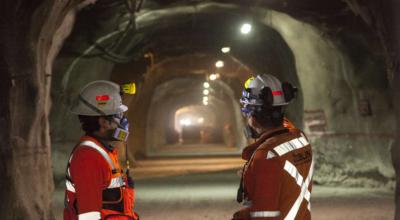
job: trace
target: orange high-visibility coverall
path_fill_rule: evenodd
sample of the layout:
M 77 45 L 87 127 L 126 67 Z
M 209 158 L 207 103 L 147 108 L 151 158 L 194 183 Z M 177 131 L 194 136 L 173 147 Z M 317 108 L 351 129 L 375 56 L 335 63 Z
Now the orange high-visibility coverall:
M 88 136 L 84 136 L 72 153 L 67 168 L 67 174 L 65 198 L 64 220 L 75 220 L 79 219 L 92 220 L 104 219 L 111 220 L 136 220 L 139 218 L 133 210 L 134 204 L 134 191 L 133 186 L 129 186 L 127 177 L 124 174 L 118 161 L 118 152 L 116 148 L 105 148 L 99 141 L 92 137 Z
M 312 151 L 311 146 L 302 132 L 296 128 L 287 119 L 282 127 L 264 133 L 255 143 L 250 145 L 243 150 L 242 156 L 247 162 L 243 169 L 242 179 L 243 193 L 243 202 L 244 208 L 236 213 L 234 219 L 275 220 L 286 219 L 307 220 L 311 219 L 310 206 L 310 200 L 312 185 L 313 166 L 312 159 Z

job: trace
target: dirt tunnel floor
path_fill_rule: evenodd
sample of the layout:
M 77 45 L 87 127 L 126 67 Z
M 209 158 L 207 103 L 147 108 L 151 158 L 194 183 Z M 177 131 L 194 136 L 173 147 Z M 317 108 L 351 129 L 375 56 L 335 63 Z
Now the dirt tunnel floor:
M 241 207 L 235 201 L 238 178 L 235 174 L 236 170 L 229 170 L 219 172 L 162 177 L 144 179 L 136 181 L 137 195 L 137 205 L 135 209 L 140 215 L 142 220 L 230 220 L 232 213 Z M 312 215 L 314 220 L 380 220 L 393 219 L 394 208 L 393 199 L 393 192 L 387 190 L 379 189 L 341 188 L 315 186 L 312 196 Z M 57 219 L 62 219 L 62 207 L 63 191 L 59 188 L 54 195 L 57 217 Z

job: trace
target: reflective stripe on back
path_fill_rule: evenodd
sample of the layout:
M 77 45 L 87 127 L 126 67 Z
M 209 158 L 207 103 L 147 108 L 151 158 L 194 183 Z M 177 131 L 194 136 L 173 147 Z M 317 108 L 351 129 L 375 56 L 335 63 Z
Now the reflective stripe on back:
M 310 167 L 309 172 L 306 178 L 303 177 L 292 163 L 288 161 L 285 162 L 284 170 L 288 172 L 295 180 L 297 184 L 300 188 L 300 193 L 287 215 L 284 219 L 285 220 L 294 220 L 302 203 L 302 201 L 305 199 L 308 203 L 307 209 L 311 211 L 310 200 L 311 194 L 309 190 L 308 189 L 310 184 L 312 180 L 314 164 L 314 160 L 312 160 Z
M 303 137 L 298 137 L 300 138 L 295 138 L 287 142 L 281 144 L 274 148 L 274 151 L 280 156 L 281 156 L 291 151 L 299 149 L 309 145 L 309 142 Z
M 250 212 L 251 219 L 252 218 L 272 218 L 279 217 L 281 213 L 279 212 L 281 211 L 253 211 L 255 212 Z

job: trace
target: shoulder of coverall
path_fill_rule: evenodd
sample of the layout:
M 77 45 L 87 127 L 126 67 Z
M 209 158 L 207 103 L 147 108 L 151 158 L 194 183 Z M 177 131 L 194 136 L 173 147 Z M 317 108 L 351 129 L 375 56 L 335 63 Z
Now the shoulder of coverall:
M 281 144 L 289 141 L 295 138 L 301 137 L 302 135 L 302 131 L 294 127 L 289 127 L 291 128 L 287 128 L 289 132 L 284 133 L 271 137 L 267 139 L 260 145 L 259 150 L 262 151 L 266 152 Z
M 275 133 L 280 132 L 286 129 L 285 127 L 279 127 L 266 132 L 265 132 L 259 137 L 255 143 L 249 145 L 243 149 L 242 154 L 242 159 L 247 160 L 249 160 L 253 154 L 265 141 L 269 139 L 275 135 Z
M 96 150 L 95 149 L 84 144 L 85 141 L 93 142 L 94 143 L 98 146 L 99 146 L 104 150 L 107 152 L 107 148 L 104 147 L 102 143 L 95 138 L 90 136 L 84 135 L 86 136 L 81 137 L 78 143 L 74 149 L 71 154 L 71 162 L 76 156 L 76 155 L 84 153 L 85 154 L 89 154 L 97 158 L 103 158 L 103 156 Z
M 114 148 L 110 151 L 107 147 L 104 146 L 102 142 L 91 136 L 86 135 L 86 136 L 81 137 L 79 142 L 75 149 L 73 150 L 71 160 L 72 161 L 76 155 L 77 154 L 90 154 L 86 156 L 95 158 L 106 163 L 108 168 L 108 166 L 112 167 L 111 166 L 105 159 L 104 161 L 104 156 L 99 153 L 99 151 L 89 146 L 85 145 L 84 141 L 89 141 L 102 148 L 107 154 L 113 158 L 118 156 L 118 152 L 116 148 Z

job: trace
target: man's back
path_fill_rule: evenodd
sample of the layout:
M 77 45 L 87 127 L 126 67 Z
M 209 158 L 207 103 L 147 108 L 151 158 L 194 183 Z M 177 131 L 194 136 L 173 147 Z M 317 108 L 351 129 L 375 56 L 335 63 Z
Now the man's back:
M 250 210 L 253 216 L 262 215 L 268 213 L 280 213 L 275 219 L 311 219 L 309 209 L 309 202 L 311 194 L 312 160 L 312 153 L 310 144 L 298 129 L 287 129 L 285 132 L 266 139 L 255 151 L 253 157 L 250 161 L 244 177 L 245 185 L 248 197 L 252 204 Z

